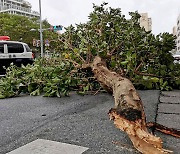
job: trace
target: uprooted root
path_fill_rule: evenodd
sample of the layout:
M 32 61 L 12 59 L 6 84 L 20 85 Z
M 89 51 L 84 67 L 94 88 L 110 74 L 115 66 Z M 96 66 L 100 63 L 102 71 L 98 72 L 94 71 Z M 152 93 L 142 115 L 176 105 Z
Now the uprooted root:
M 149 133 L 145 127 L 144 129 L 141 123 L 141 119 L 139 119 L 135 121 L 130 121 L 126 119 L 120 115 L 116 112 L 116 109 L 111 109 L 109 112 L 110 119 L 112 119 L 117 128 L 118 128 L 121 130 L 126 132 L 131 140 L 135 148 L 139 151 L 144 154 L 166 154 L 171 153 L 173 152 L 162 148 L 162 140 L 159 138 L 161 137 L 157 137 Z
M 175 137 L 180 138 L 180 131 L 173 128 L 169 128 L 160 124 L 152 122 L 150 122 L 146 124 L 146 126 L 154 130 L 156 130 L 162 132 L 162 133 L 170 135 Z

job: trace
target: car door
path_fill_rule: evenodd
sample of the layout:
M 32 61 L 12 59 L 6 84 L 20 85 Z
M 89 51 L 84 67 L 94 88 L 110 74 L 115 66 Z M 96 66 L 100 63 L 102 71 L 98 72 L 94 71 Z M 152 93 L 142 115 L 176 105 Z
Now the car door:
M 20 66 L 23 61 L 23 59 L 25 55 L 24 51 L 24 47 L 23 44 L 20 43 L 8 42 L 7 45 L 8 54 L 9 60 L 15 64 L 16 65 Z
M 0 59 L 3 59 L 4 55 L 4 43 L 2 42 L 0 42 Z
M 7 49 L 4 43 L 5 42 L 1 42 L 0 40 L 0 76 L 2 73 L 3 75 L 5 71 L 3 67 L 6 66 L 7 60 L 6 62 L 7 58 L 6 49 Z

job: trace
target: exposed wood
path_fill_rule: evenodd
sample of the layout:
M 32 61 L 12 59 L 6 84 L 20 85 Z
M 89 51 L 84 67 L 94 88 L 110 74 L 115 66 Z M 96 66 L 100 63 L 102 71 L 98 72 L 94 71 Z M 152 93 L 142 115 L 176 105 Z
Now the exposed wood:
M 148 127 L 161 132 L 165 134 L 167 134 L 175 137 L 180 138 L 180 131 L 173 128 L 169 128 L 164 126 L 157 123 L 149 122 L 148 124 L 147 122 L 147 127 Z
M 142 153 L 147 154 L 161 154 L 167 153 L 171 152 L 162 148 L 162 141 L 160 138 L 153 135 L 148 132 L 146 125 L 145 115 L 144 111 L 143 104 L 140 98 L 131 81 L 115 72 L 110 71 L 106 66 L 106 64 L 101 58 L 97 56 L 94 60 L 91 66 L 93 72 L 98 81 L 107 89 L 112 92 L 114 97 L 115 103 L 115 108 L 110 110 L 109 113 L 110 118 L 113 120 L 116 127 L 127 133 L 133 144 L 136 149 Z

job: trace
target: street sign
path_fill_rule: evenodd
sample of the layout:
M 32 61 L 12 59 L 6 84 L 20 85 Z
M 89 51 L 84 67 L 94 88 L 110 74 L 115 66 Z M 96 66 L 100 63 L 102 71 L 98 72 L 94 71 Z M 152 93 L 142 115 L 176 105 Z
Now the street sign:
M 54 31 L 58 31 L 62 30 L 63 26 L 61 25 L 55 25 L 57 26 L 53 26 L 53 29 Z
M 36 41 L 38 40 L 34 39 L 33 40 L 33 45 L 35 48 L 36 45 Z
M 36 47 L 40 47 L 40 40 L 36 40 Z
M 45 45 L 46 47 L 50 46 L 49 41 L 47 38 L 45 41 Z

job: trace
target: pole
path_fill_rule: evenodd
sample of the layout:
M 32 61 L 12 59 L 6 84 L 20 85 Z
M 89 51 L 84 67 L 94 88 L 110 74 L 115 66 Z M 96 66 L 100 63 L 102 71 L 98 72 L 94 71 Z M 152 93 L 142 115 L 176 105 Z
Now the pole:
M 1 10 L 4 10 L 4 0 L 2 1 Z
M 41 8 L 41 0 L 39 0 L 39 5 L 40 19 L 40 41 L 41 53 L 41 57 L 43 57 L 43 36 L 42 25 L 42 21 Z

